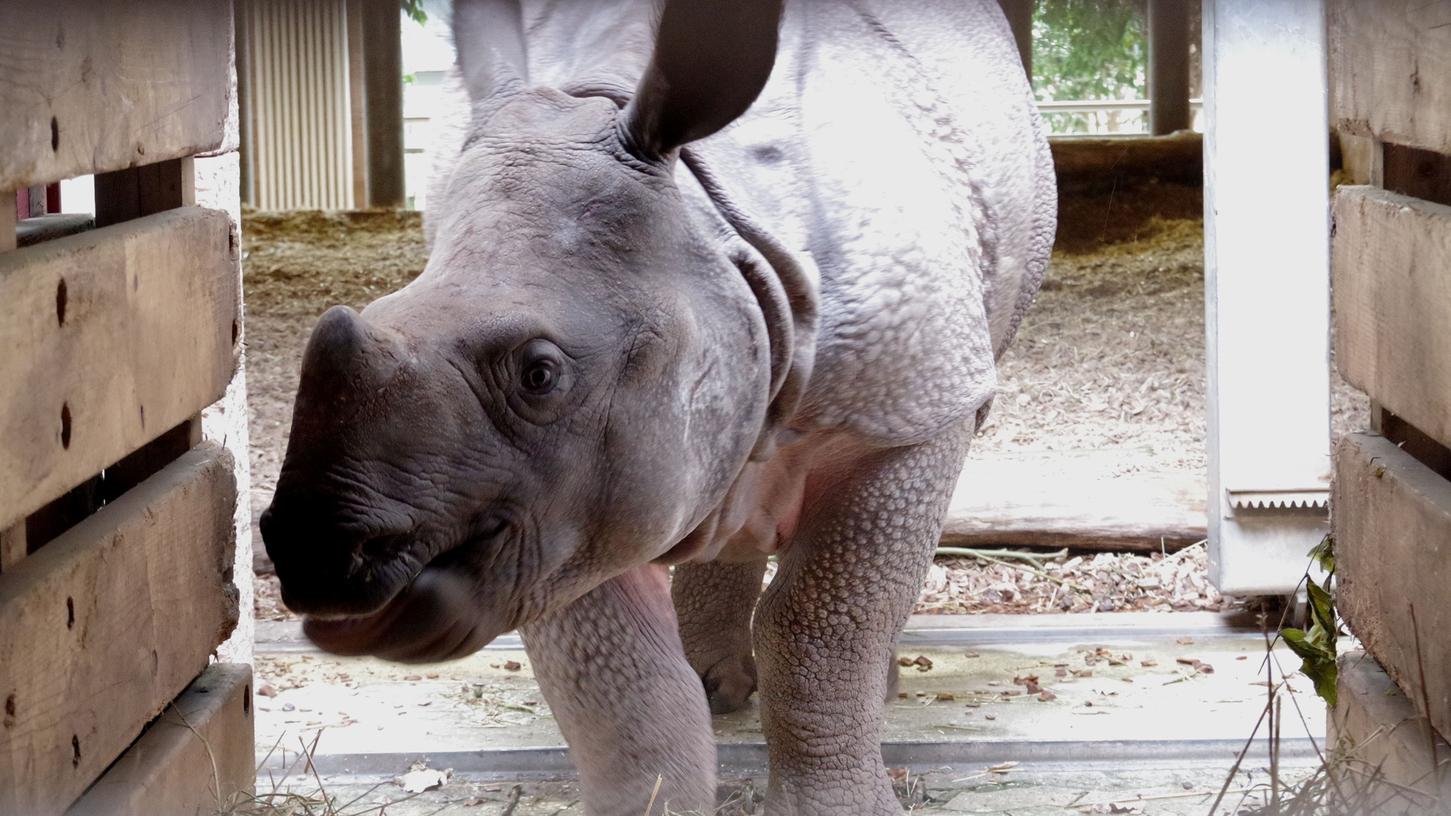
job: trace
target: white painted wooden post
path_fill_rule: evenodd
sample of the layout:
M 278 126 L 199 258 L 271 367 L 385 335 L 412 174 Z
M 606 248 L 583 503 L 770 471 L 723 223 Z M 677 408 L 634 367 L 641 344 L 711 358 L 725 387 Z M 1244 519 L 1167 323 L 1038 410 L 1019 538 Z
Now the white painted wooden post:
M 1292 591 L 1308 564 L 1307 552 L 1326 532 L 1329 473 L 1329 308 L 1328 123 L 1324 0 L 1204 0 L 1205 216 L 1210 568 L 1221 592 L 1244 595 L 1284 594 Z

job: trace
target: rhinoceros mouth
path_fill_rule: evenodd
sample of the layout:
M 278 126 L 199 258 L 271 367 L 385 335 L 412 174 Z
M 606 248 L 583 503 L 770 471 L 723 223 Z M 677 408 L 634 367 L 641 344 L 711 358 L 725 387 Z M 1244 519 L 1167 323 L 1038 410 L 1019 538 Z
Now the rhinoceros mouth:
M 402 662 L 433 662 L 461 657 L 479 649 L 511 626 L 480 611 L 476 600 L 476 577 L 468 562 L 458 556 L 458 547 L 436 556 L 394 586 L 390 595 L 373 609 L 354 614 L 310 614 L 304 617 L 303 628 L 308 638 L 325 651 L 347 656 L 371 655 Z
M 494 514 L 473 519 L 458 534 L 444 538 L 423 538 L 407 533 L 380 535 L 354 545 L 348 563 L 330 579 L 316 574 L 295 577 L 291 582 L 280 568 L 283 600 L 291 610 L 318 620 L 344 620 L 370 617 L 383 612 L 427 571 L 452 568 L 462 554 L 495 547 L 508 530 L 508 523 Z

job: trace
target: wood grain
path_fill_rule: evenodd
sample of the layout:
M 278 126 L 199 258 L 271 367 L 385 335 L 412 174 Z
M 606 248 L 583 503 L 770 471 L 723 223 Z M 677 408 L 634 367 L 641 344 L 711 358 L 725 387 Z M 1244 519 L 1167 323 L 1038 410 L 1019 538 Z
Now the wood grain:
M 1451 609 L 1446 593 L 1451 584 L 1451 484 L 1383 437 L 1367 435 L 1344 436 L 1337 449 L 1333 516 L 1337 561 L 1337 605 L 1355 634 L 1409 697 L 1413 705 L 1442 733 L 1451 733 L 1451 641 Z
M 0 325 L 0 391 L 11 396 L 0 402 L 0 528 L 6 527 L 170 429 L 221 397 L 235 369 L 239 306 L 236 254 L 225 212 L 184 208 L 0 254 L 0 300 L 6 314 Z
M 177 158 L 217 148 L 223 143 L 231 93 L 232 20 L 227 4 L 136 0 L 124 3 L 95 3 L 84 0 L 53 0 L 43 3 L 0 3 L 0 145 L 0 189 L 15 188 Z
M 1451 333 L 1445 330 L 1451 319 L 1451 208 L 1370 187 L 1341 187 L 1335 198 L 1332 246 L 1332 277 L 1336 357 L 1341 374 L 1382 406 L 1441 443 L 1451 445 Z
M 1451 747 L 1443 738 L 1429 733 L 1426 720 L 1417 714 L 1410 701 L 1371 656 L 1359 651 L 1340 656 L 1337 683 L 1337 706 L 1330 712 L 1328 745 L 1343 752 L 1344 759 L 1332 765 L 1332 772 L 1346 797 L 1362 807 L 1357 812 L 1388 816 L 1427 816 L 1445 813 L 1451 808 Z M 1430 740 L 1437 742 L 1434 759 Z
M 955 490 L 943 527 L 942 544 L 950 546 L 1032 546 L 1145 551 L 1174 550 L 1206 538 L 1205 482 L 1193 474 L 1141 472 L 1115 475 L 1125 461 L 1122 457 L 1071 451 L 994 457 L 991 461 L 969 461 Z
M 1329 65 L 1332 125 L 1356 134 L 1444 153 L 1451 153 L 1451 0 L 1331 0 L 1328 4 Z
M 0 576 L 0 697 L 4 698 L 4 720 L 0 727 L 0 812 L 40 816 L 62 812 L 132 743 L 145 726 L 207 666 L 209 656 L 238 619 L 237 597 L 230 578 L 234 549 L 232 515 L 237 498 L 228 454 L 207 443 L 190 452 L 21 562 L 19 568 Z
M 215 664 L 207 668 L 67 812 L 71 816 L 151 816 L 155 814 L 209 814 L 227 811 L 227 805 L 252 792 L 255 784 L 254 753 L 254 725 L 251 702 L 252 670 L 248 664 Z

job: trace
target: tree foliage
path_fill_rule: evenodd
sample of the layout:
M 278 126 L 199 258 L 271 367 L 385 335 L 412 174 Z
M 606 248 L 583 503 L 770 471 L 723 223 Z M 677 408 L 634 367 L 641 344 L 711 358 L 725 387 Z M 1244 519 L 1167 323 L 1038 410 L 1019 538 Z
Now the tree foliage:
M 423 0 L 400 0 L 403 12 L 411 19 L 420 25 L 426 24 L 428 16 L 423 6 Z
M 1145 0 L 1037 0 L 1033 23 L 1033 81 L 1039 99 L 1049 100 L 1134 99 L 1146 97 L 1146 71 Z

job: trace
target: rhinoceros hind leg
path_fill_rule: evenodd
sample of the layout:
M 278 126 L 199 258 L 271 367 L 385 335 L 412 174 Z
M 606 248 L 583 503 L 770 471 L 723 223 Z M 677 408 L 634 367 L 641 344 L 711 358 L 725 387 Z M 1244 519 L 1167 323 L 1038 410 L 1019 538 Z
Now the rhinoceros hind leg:
M 681 638 L 688 661 L 702 680 L 712 714 L 726 714 L 742 708 L 757 688 L 756 664 L 752 654 L 751 618 L 760 594 L 766 559 L 742 562 L 716 562 L 683 564 L 676 567 L 672 584 L 672 596 L 679 621 Z

